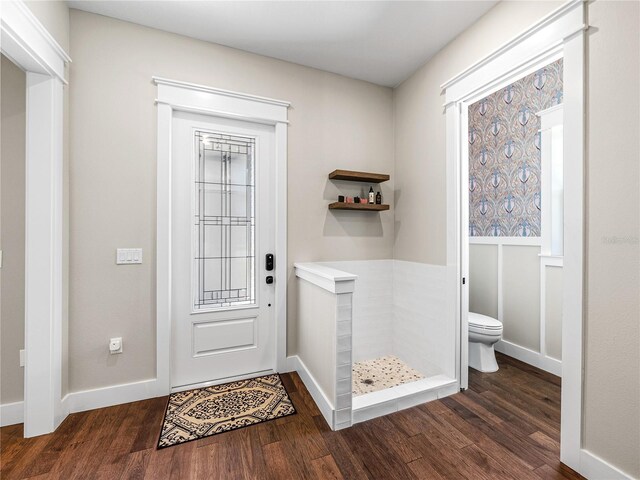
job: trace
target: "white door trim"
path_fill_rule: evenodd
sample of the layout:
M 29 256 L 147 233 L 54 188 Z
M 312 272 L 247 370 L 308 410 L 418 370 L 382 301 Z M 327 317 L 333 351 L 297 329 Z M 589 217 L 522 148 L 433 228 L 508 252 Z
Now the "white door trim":
M 286 330 L 287 260 L 287 123 L 289 102 L 235 92 L 184 82 L 157 77 L 152 78 L 157 87 L 158 128 L 157 143 L 157 225 L 156 268 L 157 272 L 156 301 L 157 328 L 156 355 L 156 396 L 170 394 L 171 310 L 171 155 L 172 121 L 174 111 L 187 111 L 217 117 L 238 119 L 275 126 L 276 213 L 275 286 L 275 305 L 276 369 L 282 372 L 287 370 Z
M 3 2 L 0 18 L 1 51 L 26 72 L 26 135 L 25 304 L 25 346 L 24 437 L 30 437 L 52 432 L 68 414 L 61 397 L 62 371 L 62 267 L 63 245 L 62 239 L 63 195 L 63 89 L 65 82 L 65 65 L 71 59 L 22 1 Z
M 465 156 L 468 127 L 462 120 L 469 104 L 533 71 L 539 66 L 561 56 L 564 58 L 564 103 L 565 119 L 564 142 L 565 171 L 570 173 L 565 178 L 565 245 L 567 254 L 564 258 L 563 327 L 562 352 L 561 461 L 579 472 L 584 470 L 581 460 L 582 438 L 582 366 L 583 310 L 584 180 L 584 93 L 585 61 L 584 41 L 586 26 L 586 4 L 579 0 L 571 0 L 515 38 L 449 81 L 444 84 L 447 133 L 447 264 L 451 271 L 451 288 L 458 293 L 450 295 L 448 311 L 455 316 L 460 332 L 460 374 L 461 386 L 466 387 L 466 364 L 467 332 L 466 313 L 461 312 L 461 305 L 468 294 L 467 285 L 462 285 L 462 277 L 468 277 L 468 262 L 461 261 L 468 258 L 468 207 L 465 203 L 467 160 Z

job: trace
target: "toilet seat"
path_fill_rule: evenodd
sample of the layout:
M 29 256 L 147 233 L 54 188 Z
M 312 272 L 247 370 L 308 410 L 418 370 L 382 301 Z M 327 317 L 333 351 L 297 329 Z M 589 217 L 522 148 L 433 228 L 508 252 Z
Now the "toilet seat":
M 469 331 L 471 332 L 488 335 L 500 335 L 502 332 L 503 326 L 501 322 L 494 318 L 484 315 L 472 312 L 469 312 L 468 319 Z

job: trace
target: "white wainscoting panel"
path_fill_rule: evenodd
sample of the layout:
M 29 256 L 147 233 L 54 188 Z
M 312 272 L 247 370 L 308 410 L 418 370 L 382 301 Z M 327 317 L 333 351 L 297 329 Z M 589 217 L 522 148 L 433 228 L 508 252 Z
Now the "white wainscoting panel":
M 561 377 L 562 370 L 561 355 L 561 325 L 562 321 L 561 291 L 562 258 L 540 255 L 540 238 L 525 238 L 520 241 L 513 237 L 471 237 L 469 250 L 470 278 L 470 311 L 496 317 L 493 305 L 497 303 L 497 318 L 504 323 L 503 339 L 494 346 L 497 351 Z M 555 274 L 548 283 L 549 268 L 560 269 L 560 280 L 555 270 L 551 273 Z M 478 298 L 482 295 L 494 295 L 492 299 Z M 497 256 L 492 254 L 491 248 L 497 249 Z M 495 261 L 495 265 L 488 264 Z
M 473 311 L 495 318 L 499 317 L 498 298 L 499 272 L 498 263 L 498 245 L 485 244 L 469 245 L 469 276 L 468 280 L 469 290 L 469 305 L 473 307 Z
M 539 259 L 540 247 L 531 246 L 506 245 L 499 247 L 502 251 L 502 296 L 501 300 L 502 312 L 500 319 L 503 323 L 503 339 L 532 350 L 540 352 L 540 272 Z
M 541 299 L 541 314 L 544 318 L 545 354 L 550 357 L 556 359 L 561 360 L 562 356 L 562 303 L 563 281 L 563 271 L 562 267 L 546 265 L 543 262 L 541 266 L 541 278 L 543 279 L 545 287 L 542 291 L 544 296 Z
M 509 356 L 540 369 L 558 376 L 562 376 L 562 362 L 554 358 L 548 357 L 543 355 L 539 352 L 534 351 L 508 341 L 503 340 L 495 344 L 495 350 Z

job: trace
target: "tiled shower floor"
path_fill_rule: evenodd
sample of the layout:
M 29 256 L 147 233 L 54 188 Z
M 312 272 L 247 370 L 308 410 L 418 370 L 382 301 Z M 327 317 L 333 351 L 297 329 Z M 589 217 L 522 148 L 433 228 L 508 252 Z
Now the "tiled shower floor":
M 425 378 L 425 376 L 405 363 L 397 357 L 393 355 L 388 355 L 376 359 L 363 361 L 354 363 L 352 369 L 352 392 L 354 396 L 357 396 L 385 389 Z

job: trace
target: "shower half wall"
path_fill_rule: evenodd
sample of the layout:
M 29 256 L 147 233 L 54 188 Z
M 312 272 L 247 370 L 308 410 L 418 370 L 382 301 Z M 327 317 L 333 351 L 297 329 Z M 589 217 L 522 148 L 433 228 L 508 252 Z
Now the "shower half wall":
M 459 384 L 456 378 L 457 332 L 455 318 L 448 318 L 446 310 L 446 267 L 392 260 L 307 263 L 295 264 L 298 283 L 298 354 L 294 359 L 296 369 L 331 427 L 336 429 L 442 397 L 459 391 Z

